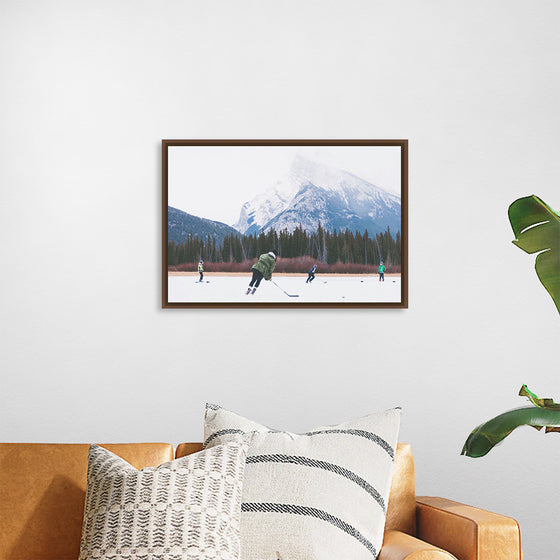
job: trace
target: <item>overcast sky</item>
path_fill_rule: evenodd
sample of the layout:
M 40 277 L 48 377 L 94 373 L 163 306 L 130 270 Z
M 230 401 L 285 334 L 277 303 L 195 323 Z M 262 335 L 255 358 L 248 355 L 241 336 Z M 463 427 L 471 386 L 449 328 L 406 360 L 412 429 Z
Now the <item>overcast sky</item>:
M 231 225 L 238 220 L 242 204 L 269 188 L 278 180 L 286 176 L 296 155 L 348 171 L 386 190 L 400 195 L 400 146 L 338 146 L 334 147 L 280 146 L 169 146 L 168 151 L 168 205 L 197 216 L 223 222 Z

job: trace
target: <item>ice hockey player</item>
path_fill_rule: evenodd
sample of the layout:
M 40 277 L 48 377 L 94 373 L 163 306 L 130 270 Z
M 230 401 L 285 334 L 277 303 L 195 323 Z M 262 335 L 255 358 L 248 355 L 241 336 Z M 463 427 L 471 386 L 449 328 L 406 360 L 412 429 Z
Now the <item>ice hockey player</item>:
M 317 264 L 315 264 L 308 272 L 308 279 L 307 277 L 306 283 L 311 283 L 315 277 L 315 273 L 317 268 Z
M 200 277 L 199 282 L 203 282 L 204 270 L 203 264 L 204 265 L 202 258 L 201 260 L 200 258 L 198 265 L 198 270 Z
M 380 283 L 382 280 L 384 283 L 384 274 L 386 270 L 386 268 L 382 260 L 378 268 L 379 278 Z
M 277 258 L 277 252 L 273 250 L 265 254 L 261 254 L 257 262 L 252 267 L 252 278 L 246 293 L 246 295 L 251 294 L 251 295 L 255 294 L 256 290 L 259 286 L 262 279 L 269 280 L 271 279 L 272 273 L 275 267 Z

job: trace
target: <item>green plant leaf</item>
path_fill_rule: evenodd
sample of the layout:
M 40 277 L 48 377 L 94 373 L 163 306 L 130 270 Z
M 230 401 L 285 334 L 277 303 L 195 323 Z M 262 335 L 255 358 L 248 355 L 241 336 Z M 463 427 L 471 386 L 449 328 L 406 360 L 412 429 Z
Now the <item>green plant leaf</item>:
M 461 454 L 475 458 L 484 456 L 497 444 L 507 437 L 513 430 L 522 425 L 528 425 L 540 430 L 545 427 L 547 432 L 555 432 L 560 431 L 560 410 L 556 410 L 532 406 L 511 410 L 499 415 L 474 429 L 465 442 Z
M 535 195 L 518 199 L 511 204 L 508 210 L 509 219 L 516 239 L 512 242 L 529 254 L 539 253 L 536 258 L 535 267 L 539 279 L 551 296 L 560 314 L 560 215 Z
M 560 404 L 555 403 L 553 399 L 549 398 L 540 398 L 535 394 L 530 391 L 526 385 L 522 385 L 518 395 L 527 397 L 533 405 L 538 407 L 553 410 L 560 410 Z

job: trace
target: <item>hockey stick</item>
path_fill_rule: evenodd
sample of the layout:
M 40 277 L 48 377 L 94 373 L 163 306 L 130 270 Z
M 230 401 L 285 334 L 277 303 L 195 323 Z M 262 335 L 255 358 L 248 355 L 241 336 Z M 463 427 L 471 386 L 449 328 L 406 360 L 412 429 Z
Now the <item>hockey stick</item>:
M 279 286 L 275 281 L 271 280 L 272 283 L 276 286 L 289 297 L 299 297 L 299 295 L 294 294 L 290 294 L 288 293 Z

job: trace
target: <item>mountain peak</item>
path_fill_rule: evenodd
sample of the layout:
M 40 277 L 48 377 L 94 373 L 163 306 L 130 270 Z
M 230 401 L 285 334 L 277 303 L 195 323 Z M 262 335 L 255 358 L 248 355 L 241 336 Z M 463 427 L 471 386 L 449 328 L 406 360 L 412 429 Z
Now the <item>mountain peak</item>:
M 242 207 L 239 219 L 235 226 L 241 233 L 255 233 L 273 228 L 277 230 L 286 229 L 292 231 L 301 223 L 307 231 L 315 231 L 319 220 L 328 229 L 345 229 L 365 231 L 384 231 L 388 225 L 394 230 L 400 229 L 400 198 L 349 172 L 326 164 L 317 162 L 298 154 L 294 159 L 286 177 L 276 182 L 272 187 L 245 203 Z
M 298 154 L 294 159 L 290 169 L 290 173 L 293 177 L 298 179 L 300 183 L 309 183 L 320 187 L 326 190 L 340 190 L 342 184 L 346 183 L 351 176 L 348 172 L 330 166 L 326 164 L 317 162 Z

